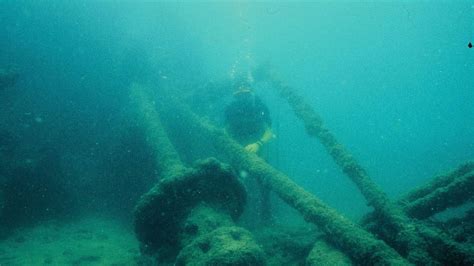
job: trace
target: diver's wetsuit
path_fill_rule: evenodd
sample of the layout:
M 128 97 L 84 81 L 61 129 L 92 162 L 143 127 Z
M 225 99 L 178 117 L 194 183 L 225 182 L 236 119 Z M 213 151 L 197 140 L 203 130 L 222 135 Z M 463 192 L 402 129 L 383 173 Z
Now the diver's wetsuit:
M 251 95 L 251 97 L 244 97 L 235 99 L 225 110 L 225 117 L 227 129 L 231 136 L 244 146 L 254 143 L 260 140 L 266 129 L 266 127 L 271 127 L 271 119 L 268 109 L 258 97 Z M 259 189 L 259 195 L 255 200 L 261 205 L 255 210 L 260 219 L 259 220 L 264 224 L 270 224 L 272 219 L 271 212 L 270 191 L 262 185 L 259 179 L 256 179 Z
M 258 141 L 264 132 L 266 126 L 271 126 L 271 121 L 268 109 L 258 97 L 254 96 L 253 97 L 242 99 L 238 99 L 234 101 L 229 105 L 227 107 L 225 111 L 225 119 L 229 133 L 239 142 L 243 145 L 246 145 Z

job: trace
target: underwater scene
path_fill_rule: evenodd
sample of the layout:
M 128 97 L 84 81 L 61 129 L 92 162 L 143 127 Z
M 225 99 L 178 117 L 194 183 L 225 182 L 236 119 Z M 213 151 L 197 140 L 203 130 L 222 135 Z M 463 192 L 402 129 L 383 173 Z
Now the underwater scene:
M 72 1 L 0 0 L 0 251 L 0 266 L 13 265 L 212 265 L 474 265 L 474 5 L 474 1 L 204 1 Z

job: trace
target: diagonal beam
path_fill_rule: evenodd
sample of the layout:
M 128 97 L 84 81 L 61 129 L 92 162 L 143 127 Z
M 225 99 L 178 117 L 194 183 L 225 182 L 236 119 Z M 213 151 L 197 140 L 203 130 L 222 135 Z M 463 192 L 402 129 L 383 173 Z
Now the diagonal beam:
M 158 176 L 164 178 L 184 172 L 185 168 L 178 154 L 173 145 L 170 141 L 162 124 L 154 102 L 152 101 L 147 88 L 135 83 L 130 86 L 130 101 L 135 108 L 135 113 L 136 121 L 143 129 L 147 144 L 152 150 L 155 160 L 155 164 L 158 170 Z
M 459 206 L 474 198 L 474 161 L 468 161 L 447 174 L 439 175 L 426 184 L 411 191 L 398 202 L 409 216 L 419 219 L 424 219 L 447 209 L 447 208 Z

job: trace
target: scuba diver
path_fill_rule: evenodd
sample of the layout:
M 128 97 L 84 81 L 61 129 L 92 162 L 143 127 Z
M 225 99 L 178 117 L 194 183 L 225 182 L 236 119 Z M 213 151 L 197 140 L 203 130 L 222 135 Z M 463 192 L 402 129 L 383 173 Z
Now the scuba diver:
M 268 109 L 259 98 L 255 95 L 250 86 L 242 85 L 233 93 L 234 97 L 234 101 L 225 109 L 225 120 L 227 132 L 236 140 L 245 147 L 246 150 L 253 153 L 260 154 L 261 148 L 273 138 L 274 136 L 271 129 L 271 119 Z
M 233 101 L 229 104 L 225 110 L 225 119 L 226 131 L 237 141 L 244 146 L 247 152 L 254 153 L 265 159 L 262 152 L 264 145 L 275 137 L 271 129 L 271 119 L 268 109 L 259 98 L 254 93 L 251 87 L 247 84 L 241 84 L 233 94 Z M 256 177 L 257 186 L 260 193 L 256 196 L 256 200 L 259 206 L 256 206 L 256 211 L 261 223 L 265 224 L 269 224 L 272 220 L 270 198 L 270 190 L 266 187 Z M 252 185 L 246 185 L 252 187 Z

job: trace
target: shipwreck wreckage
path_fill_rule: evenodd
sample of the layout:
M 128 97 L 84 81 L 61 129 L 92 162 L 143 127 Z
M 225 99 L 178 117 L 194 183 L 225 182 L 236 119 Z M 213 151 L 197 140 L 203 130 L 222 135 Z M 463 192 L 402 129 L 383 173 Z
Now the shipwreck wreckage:
M 298 211 L 308 223 L 314 224 L 324 235 L 318 239 L 302 261 L 307 265 L 411 265 L 472 265 L 474 261 L 474 210 L 468 211 L 465 217 L 452 219 L 442 223 L 429 220 L 431 216 L 447 209 L 465 204 L 474 199 L 474 161 L 466 162 L 452 171 L 437 177 L 427 184 L 413 190 L 397 201 L 391 200 L 372 180 L 368 174 L 352 155 L 325 126 L 321 118 L 310 105 L 289 86 L 283 82 L 268 68 L 262 68 L 254 73 L 258 82 L 268 82 L 275 91 L 286 100 L 295 114 L 304 124 L 308 135 L 320 141 L 335 162 L 357 187 L 373 210 L 358 223 L 351 221 L 294 182 L 286 175 L 268 164 L 256 155 L 247 152 L 223 130 L 212 125 L 209 121 L 198 116 L 188 107 L 174 99 L 166 99 L 172 104 L 158 104 L 153 101 L 156 91 L 139 84 L 131 85 L 130 98 L 136 120 L 146 136 L 147 143 L 153 152 L 160 179 L 150 191 L 142 196 L 135 209 L 135 231 L 143 253 L 153 255 L 159 262 L 180 265 L 267 265 L 263 250 L 249 231 L 235 224 L 246 204 L 246 191 L 232 169 L 244 169 L 266 187 L 270 189 L 287 204 Z M 199 161 L 192 167 L 185 166 L 167 135 L 160 116 L 170 112 L 197 134 L 212 139 L 216 150 L 228 159 L 229 166 L 212 158 Z

